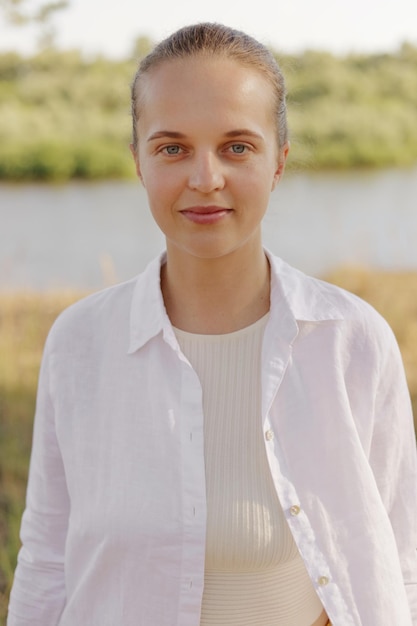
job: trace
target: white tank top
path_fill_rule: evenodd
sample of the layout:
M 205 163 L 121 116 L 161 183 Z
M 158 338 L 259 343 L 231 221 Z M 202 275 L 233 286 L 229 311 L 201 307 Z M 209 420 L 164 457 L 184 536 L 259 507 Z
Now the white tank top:
M 261 420 L 261 346 L 268 315 L 252 325 L 239 331 L 223 335 L 197 335 L 175 329 L 179 345 L 199 376 L 203 391 L 205 454 L 207 501 L 207 525 L 205 579 L 201 619 L 201 626 L 311 626 L 319 617 L 323 609 L 289 529 L 276 493 L 267 462 Z

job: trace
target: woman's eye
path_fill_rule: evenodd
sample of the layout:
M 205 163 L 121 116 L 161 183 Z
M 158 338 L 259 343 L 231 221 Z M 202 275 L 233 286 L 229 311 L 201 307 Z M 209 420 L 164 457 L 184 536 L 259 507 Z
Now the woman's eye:
M 181 149 L 180 146 L 176 145 L 170 145 L 163 148 L 163 152 L 164 152 L 169 155 L 176 155 L 180 154 Z
M 247 147 L 243 144 L 234 144 L 230 146 L 231 151 L 235 154 L 242 154 L 246 152 Z

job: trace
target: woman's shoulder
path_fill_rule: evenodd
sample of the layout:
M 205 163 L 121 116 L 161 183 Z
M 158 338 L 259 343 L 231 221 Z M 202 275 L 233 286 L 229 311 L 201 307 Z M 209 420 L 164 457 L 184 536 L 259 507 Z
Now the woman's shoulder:
M 369 303 L 357 295 L 337 285 L 317 277 L 309 275 L 295 268 L 278 258 L 271 256 L 276 277 L 276 281 L 296 319 L 304 321 L 320 322 L 331 321 L 341 321 L 346 333 L 353 333 L 358 336 L 362 335 L 379 342 L 392 339 L 393 335 L 391 328 L 382 315 Z
M 49 332 L 48 343 L 55 346 L 63 344 L 69 346 L 74 342 L 89 342 L 92 336 L 105 336 L 109 333 L 113 334 L 121 331 L 122 327 L 129 324 L 130 308 L 132 296 L 137 279 L 131 279 L 125 282 L 109 287 L 88 295 L 82 298 L 65 309 L 58 315 Z
M 101 290 L 84 297 L 64 310 L 55 321 L 50 332 L 50 341 L 64 337 L 68 339 L 74 334 L 77 338 L 89 336 L 93 334 L 99 337 L 104 333 L 116 333 L 124 328 L 128 328 L 131 314 L 132 302 L 137 300 L 139 293 L 142 297 L 141 306 L 145 306 L 147 302 L 155 299 L 155 294 L 159 289 L 159 274 L 162 255 L 159 255 L 146 266 L 141 273 L 126 281 Z

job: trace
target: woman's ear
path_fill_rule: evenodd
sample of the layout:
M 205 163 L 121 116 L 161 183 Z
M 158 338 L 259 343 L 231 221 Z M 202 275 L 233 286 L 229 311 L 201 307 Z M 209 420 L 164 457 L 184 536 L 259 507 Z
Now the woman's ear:
M 144 183 L 141 172 L 137 150 L 132 142 L 131 144 L 130 142 L 129 147 L 135 163 L 135 166 L 137 175 L 143 184 L 145 184 Z
M 275 189 L 276 186 L 281 178 L 283 174 L 290 147 L 289 141 L 287 141 L 280 150 L 278 160 L 278 166 L 274 174 L 273 182 L 271 191 Z

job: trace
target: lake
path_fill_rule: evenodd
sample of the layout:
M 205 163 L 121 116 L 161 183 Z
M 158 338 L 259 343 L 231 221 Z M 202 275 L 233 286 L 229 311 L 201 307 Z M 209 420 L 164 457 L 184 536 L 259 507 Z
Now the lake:
M 115 281 L 128 279 L 138 273 L 164 246 L 164 238 L 153 222 L 147 207 L 145 192 L 138 182 L 125 181 L 93 183 L 72 182 L 64 185 L 18 185 L 0 184 L 0 289 L 41 289 L 62 287 L 96 289 Z M 319 276 L 337 267 L 351 265 L 385 269 L 417 269 L 417 168 L 406 170 L 391 170 L 371 172 L 321 173 L 288 173 L 273 194 L 263 226 L 265 246 L 304 272 Z

